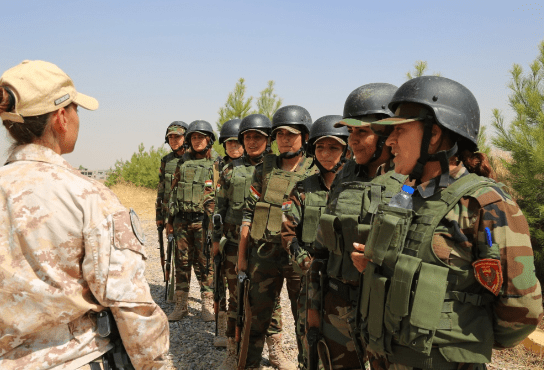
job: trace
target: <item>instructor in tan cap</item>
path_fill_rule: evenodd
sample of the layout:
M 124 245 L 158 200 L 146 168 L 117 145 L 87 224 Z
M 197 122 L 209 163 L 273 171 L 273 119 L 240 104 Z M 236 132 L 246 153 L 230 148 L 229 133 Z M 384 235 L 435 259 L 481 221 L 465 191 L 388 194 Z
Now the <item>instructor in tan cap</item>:
M 144 276 L 145 260 L 144 236 L 137 215 L 124 207 L 110 190 L 98 182 L 82 175 L 60 156 L 72 152 L 77 140 L 79 128 L 78 107 L 93 110 L 98 108 L 97 100 L 77 92 L 71 79 L 55 65 L 41 61 L 25 61 L 4 73 L 0 78 L 0 116 L 13 141 L 7 162 L 0 171 L 0 369 L 107 369 L 111 368 L 136 369 L 164 369 L 169 345 L 169 329 L 166 317 L 153 300 Z

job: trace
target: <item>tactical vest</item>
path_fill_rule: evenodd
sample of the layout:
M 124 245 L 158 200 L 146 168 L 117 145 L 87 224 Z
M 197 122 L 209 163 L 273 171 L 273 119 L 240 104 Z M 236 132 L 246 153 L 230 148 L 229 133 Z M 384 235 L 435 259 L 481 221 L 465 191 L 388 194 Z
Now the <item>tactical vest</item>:
M 178 164 L 182 157 L 175 157 L 174 153 L 170 153 L 164 157 L 165 162 L 164 187 L 165 190 L 163 203 L 167 205 L 170 198 L 170 194 L 172 190 L 172 184 L 174 177 L 175 170 Z
M 348 162 L 339 174 L 339 178 L 332 190 L 329 199 L 329 207 L 320 219 L 320 226 L 322 230 L 323 244 L 329 251 L 329 258 L 327 266 L 327 276 L 354 284 L 358 284 L 360 274 L 353 264 L 350 254 L 354 251 L 353 242 L 365 244 L 370 230 L 370 217 L 369 210 L 374 211 L 382 201 L 382 197 L 389 199 L 399 191 L 407 176 L 402 175 L 391 172 L 384 184 L 380 183 L 370 182 L 368 178 L 356 177 L 356 162 Z
M 303 213 L 301 221 L 302 228 L 301 237 L 301 246 L 312 254 L 314 253 L 314 244 L 316 237 L 320 218 L 327 204 L 328 191 L 321 185 L 319 178 L 320 174 L 318 173 L 304 179 L 301 183 L 305 196 Z
M 243 216 L 243 208 L 245 200 L 249 195 L 249 190 L 252 182 L 252 178 L 254 171 L 254 166 L 250 164 L 246 165 L 241 157 L 240 158 L 233 161 L 233 166 L 230 186 L 227 193 L 227 198 L 229 202 L 229 206 L 227 210 L 224 222 L 234 225 L 241 225 Z
M 434 233 L 441 220 L 455 207 L 463 196 L 467 196 L 484 187 L 497 186 L 492 180 L 469 173 L 427 199 L 414 198 L 414 211 L 387 206 L 388 199 L 384 198 L 375 211 L 367 210 L 374 214 L 372 228 L 365 247 L 365 255 L 372 259 L 363 275 L 359 306 L 362 333 L 368 348 L 386 354 L 390 362 L 403 364 L 414 367 L 429 368 L 456 369 L 456 362 L 475 363 L 490 363 L 493 343 L 493 314 L 491 304 L 494 296 L 477 282 L 471 269 L 462 269 L 446 264 L 436 256 L 432 247 Z M 490 248 L 479 249 L 478 258 L 499 258 L 499 245 L 494 245 Z M 387 182 L 388 173 L 378 181 Z M 497 195 L 496 199 L 489 199 L 489 204 L 500 199 Z
M 269 154 L 263 157 L 263 179 L 262 194 L 259 200 L 256 204 L 251 231 L 251 235 L 254 240 L 265 242 L 281 243 L 281 235 L 280 235 L 282 220 L 282 205 L 284 201 L 288 196 L 296 183 L 302 180 L 312 174 L 313 170 L 310 166 L 312 161 L 306 158 L 302 167 L 293 172 L 283 170 L 277 166 L 277 156 L 273 154 Z
M 205 158 L 201 159 L 195 159 L 189 152 L 183 155 L 183 163 L 180 168 L 180 179 L 177 188 L 177 200 L 178 212 L 193 213 L 204 213 L 203 204 L 204 192 L 207 185 L 213 187 L 216 182 L 214 180 L 216 177 L 214 169 L 214 160 Z

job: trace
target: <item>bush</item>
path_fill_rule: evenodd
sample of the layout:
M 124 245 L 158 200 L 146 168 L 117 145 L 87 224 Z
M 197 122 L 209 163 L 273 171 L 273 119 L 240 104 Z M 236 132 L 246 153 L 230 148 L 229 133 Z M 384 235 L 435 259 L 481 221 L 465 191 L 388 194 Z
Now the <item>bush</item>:
M 153 189 L 158 188 L 158 177 L 161 158 L 169 152 L 162 146 L 155 150 L 153 146 L 147 153 L 142 142 L 138 148 L 138 152 L 133 154 L 130 161 L 117 160 L 105 183 L 106 186 L 110 187 L 120 182 L 127 182 L 135 185 Z

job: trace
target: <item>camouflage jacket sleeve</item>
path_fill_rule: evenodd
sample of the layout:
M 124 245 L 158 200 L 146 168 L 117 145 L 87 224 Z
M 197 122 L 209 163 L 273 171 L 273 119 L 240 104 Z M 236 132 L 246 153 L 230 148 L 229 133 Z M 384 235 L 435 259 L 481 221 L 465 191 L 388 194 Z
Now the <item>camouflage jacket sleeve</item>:
M 159 171 L 159 178 L 157 194 L 156 207 L 156 221 L 163 221 L 165 216 L 163 213 L 164 203 L 163 205 L 164 200 L 165 190 L 165 168 L 166 164 L 164 156 L 161 160 Z
M 95 227 L 84 231 L 85 256 L 82 265 L 83 275 L 89 286 L 94 296 L 102 306 L 109 307 L 114 315 L 123 343 L 136 369 L 159 369 L 166 365 L 166 357 L 169 346 L 169 326 L 166 316 L 157 304 L 153 301 L 148 284 L 144 276 L 146 254 L 143 244 L 133 231 L 139 229 L 139 233 L 143 233 L 140 226 L 132 224 L 128 211 L 124 210 L 109 215 Z
M 252 179 L 252 184 L 250 188 L 250 193 L 246 200 L 244 204 L 243 215 L 243 222 L 247 222 L 252 223 L 255 209 L 256 203 L 260 200 L 261 196 L 263 180 L 263 167 L 262 162 L 255 167 Z
M 496 297 L 491 293 L 493 286 L 488 284 L 484 278 L 480 282 L 486 295 L 494 297 L 492 305 L 494 317 L 493 324 L 495 348 L 508 348 L 517 345 L 534 330 L 542 317 L 542 300 L 540 284 L 536 278 L 533 254 L 530 240 L 528 224 L 517 204 L 498 187 L 485 187 L 470 196 L 463 197 L 458 203 L 444 218 L 436 229 L 433 238 L 433 249 L 436 256 L 446 263 L 462 269 L 473 270 L 477 278 L 478 261 L 492 260 L 500 255 L 500 262 L 503 279 L 502 287 Z M 490 239 L 488 240 L 486 228 L 490 231 Z
M 218 184 L 216 188 L 216 195 L 215 199 L 216 203 L 214 213 L 220 215 L 223 223 L 225 219 L 229 205 L 228 192 L 231 185 L 231 181 L 233 169 L 233 164 L 228 164 L 221 173 Z M 223 228 L 221 224 L 221 227 L 213 230 L 212 237 L 213 242 L 219 242 L 223 234 Z
M 305 195 L 302 183 L 298 182 L 291 192 L 287 200 L 282 207 L 283 213 L 282 218 L 281 233 L 282 247 L 290 254 L 290 247 L 292 240 L 296 237 L 300 242 L 301 230 L 297 230 L 302 219 L 303 211 L 303 207 Z
M 480 249 L 489 247 L 486 242 L 486 227 L 491 230 L 491 241 L 499 246 L 503 277 L 503 286 L 493 307 L 494 315 L 494 328 L 495 348 L 509 348 L 518 344 L 535 330 L 543 315 L 541 288 L 540 284 L 536 277 L 533 252 L 531 245 L 528 224 L 517 204 L 507 195 L 500 190 L 487 188 L 475 196 L 479 203 L 486 204 L 478 211 L 477 232 L 477 243 Z

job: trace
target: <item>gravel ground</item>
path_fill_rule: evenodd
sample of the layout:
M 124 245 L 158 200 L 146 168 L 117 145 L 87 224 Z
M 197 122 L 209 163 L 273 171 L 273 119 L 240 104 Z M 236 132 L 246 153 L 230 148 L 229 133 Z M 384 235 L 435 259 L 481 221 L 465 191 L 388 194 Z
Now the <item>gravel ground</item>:
M 215 322 L 206 323 L 201 320 L 200 315 L 201 308 L 200 289 L 197 280 L 193 272 L 188 302 L 190 315 L 178 322 L 170 323 L 170 349 L 169 356 L 172 368 L 183 370 L 216 369 L 222 362 L 226 354 L 225 348 L 218 348 L 213 346 L 213 342 L 215 330 Z M 141 219 L 142 224 L 146 237 L 145 245 L 148 256 L 145 275 L 150 287 L 152 295 L 155 301 L 167 315 L 174 309 L 174 303 L 165 302 L 164 298 L 165 284 L 162 279 L 162 271 L 158 246 L 158 237 L 155 222 L 150 220 Z M 295 337 L 294 321 L 290 310 L 290 306 L 286 289 L 284 288 L 281 295 L 281 303 L 283 308 L 283 331 L 284 349 L 292 361 L 296 361 L 298 351 L 296 346 Z M 268 361 L 268 351 L 266 345 L 263 352 L 263 363 L 264 369 L 273 369 Z

